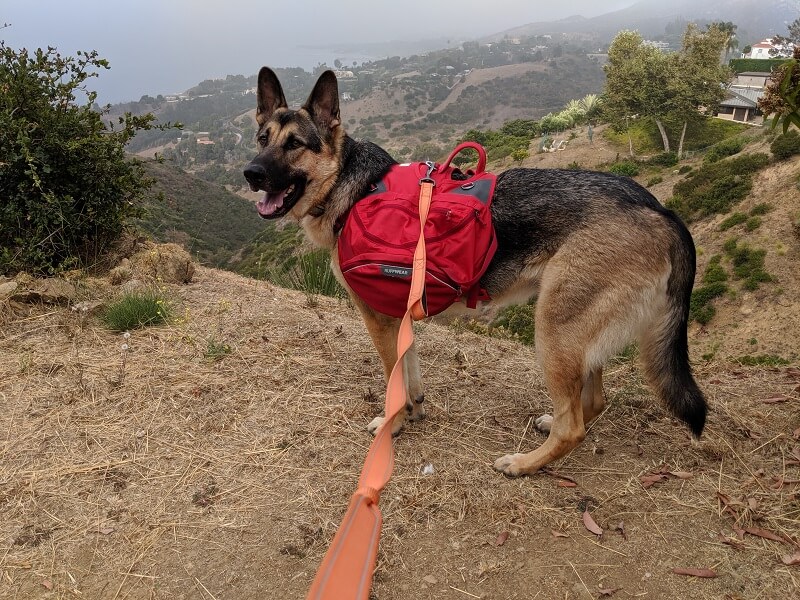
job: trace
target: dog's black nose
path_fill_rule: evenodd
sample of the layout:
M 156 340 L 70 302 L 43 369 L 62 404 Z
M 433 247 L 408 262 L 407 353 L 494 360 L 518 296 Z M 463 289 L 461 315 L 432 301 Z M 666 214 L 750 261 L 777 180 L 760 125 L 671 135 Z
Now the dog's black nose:
M 265 168 L 257 164 L 251 163 L 244 169 L 243 173 L 250 186 L 253 191 L 257 191 L 261 188 L 265 181 L 267 176 Z

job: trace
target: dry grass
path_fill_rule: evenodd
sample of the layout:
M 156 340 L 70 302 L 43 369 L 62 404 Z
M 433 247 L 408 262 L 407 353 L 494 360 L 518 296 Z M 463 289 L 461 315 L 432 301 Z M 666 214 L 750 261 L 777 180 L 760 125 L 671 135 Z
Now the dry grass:
M 199 269 L 194 285 L 174 289 L 184 321 L 133 333 L 124 352 L 121 337 L 64 309 L 38 308 L 27 314 L 5 312 L 0 342 L 0 598 L 178 599 L 302 598 L 351 495 L 369 440 L 364 426 L 379 411 L 383 390 L 379 362 L 355 313 L 346 303 L 323 298 L 315 309 L 305 306 L 304 295 L 218 271 Z M 800 572 L 780 559 L 796 551 L 800 530 L 799 369 L 704 367 L 698 375 L 713 408 L 706 436 L 699 445 L 652 400 L 632 363 L 623 360 L 609 366 L 605 379 L 610 405 L 578 449 L 552 467 L 552 473 L 513 481 L 491 471 L 496 456 L 541 443 L 530 420 L 550 408 L 531 348 L 425 323 L 417 328 L 430 418 L 406 430 L 396 441 L 396 472 L 382 498 L 384 529 L 374 588 L 375 598 L 597 598 L 601 589 L 623 588 L 614 597 L 687 598 L 785 598 L 800 593 Z M 673 567 L 713 568 L 718 578 L 700 579 L 672 574 Z M 205 358 L 209 338 L 230 345 L 232 352 L 219 360 Z M 600 539 L 586 530 L 580 516 L 586 508 L 606 531 Z M 639 476 L 668 471 L 684 473 L 644 488 Z M 757 536 L 760 529 L 774 533 L 782 542 Z M 761 402 L 782 393 L 785 402 Z M 499 534 L 508 531 L 508 540 L 497 546 Z

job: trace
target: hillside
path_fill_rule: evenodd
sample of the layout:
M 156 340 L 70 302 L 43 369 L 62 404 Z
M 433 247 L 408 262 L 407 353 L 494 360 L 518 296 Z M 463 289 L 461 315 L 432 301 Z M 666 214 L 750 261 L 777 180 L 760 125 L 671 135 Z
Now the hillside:
M 699 254 L 695 288 L 700 287 L 711 257 L 723 256 L 722 266 L 730 272 L 733 264 L 724 249 L 725 243 L 732 238 L 757 250 L 765 250 L 764 262 L 765 270 L 775 280 L 761 285 L 754 292 L 743 289 L 741 283 L 731 276 L 729 292 L 712 301 L 718 312 L 706 326 L 692 324 L 690 332 L 691 343 L 697 347 L 696 354 L 729 360 L 750 356 L 774 356 L 794 361 L 800 357 L 800 276 L 800 235 L 797 224 L 800 220 L 800 191 L 796 184 L 800 177 L 800 158 L 796 157 L 786 161 L 773 162 L 755 175 L 751 191 L 744 200 L 723 213 L 698 220 L 689 225 Z M 607 130 L 600 126 L 591 147 L 584 132 L 570 140 L 566 150 L 552 153 L 535 153 L 523 162 L 523 166 L 567 168 L 573 163 L 585 168 L 606 169 L 628 150 L 613 143 L 604 134 Z M 675 185 L 689 177 L 703 166 L 703 152 L 681 162 L 679 167 L 641 166 L 641 173 L 634 178 L 643 185 L 656 178 L 662 180 L 649 186 L 650 191 L 665 205 L 673 198 Z M 745 223 L 723 230 L 720 225 L 734 213 L 747 214 L 755 207 L 764 204 L 770 206 L 769 212 L 760 217 L 758 227 L 749 232 Z M 769 152 L 770 139 L 758 128 L 739 134 L 749 141 L 742 151 L 742 156 Z
M 172 165 L 149 161 L 147 165 L 148 175 L 156 181 L 153 191 L 163 194 L 163 200 L 149 200 L 145 206 L 145 217 L 135 224 L 144 232 L 157 241 L 178 243 L 186 248 L 200 263 L 212 266 L 223 267 L 227 265 L 234 254 L 264 230 L 274 231 L 274 226 L 258 218 L 251 203 L 219 186 L 188 174 Z
M 485 38 L 489 40 L 498 40 L 506 36 L 510 37 L 550 34 L 585 35 L 601 39 L 609 39 L 622 29 L 637 30 L 645 37 L 679 43 L 681 33 L 687 22 L 697 22 L 701 24 L 723 21 L 729 21 L 738 25 L 737 36 L 742 41 L 741 47 L 785 30 L 786 25 L 796 19 L 800 10 L 800 4 L 795 0 L 766 0 L 760 3 L 749 0 L 679 0 L 667 3 L 656 0 L 641 0 L 625 8 L 589 18 L 578 16 L 552 22 L 529 23 Z M 683 24 L 674 30 L 670 26 L 677 22 Z

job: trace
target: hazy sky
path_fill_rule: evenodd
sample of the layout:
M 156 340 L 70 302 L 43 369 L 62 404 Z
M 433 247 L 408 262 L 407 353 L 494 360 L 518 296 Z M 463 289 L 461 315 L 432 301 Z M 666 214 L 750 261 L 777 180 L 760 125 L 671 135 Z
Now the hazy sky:
M 323 48 L 311 49 L 307 46 L 354 42 L 411 41 L 435 38 L 462 40 L 486 35 L 531 22 L 558 19 L 577 14 L 590 17 L 634 4 L 635 0 L 562 0 L 558 2 L 536 2 L 525 0 L 461 0 L 452 3 L 435 0 L 396 0 L 387 3 L 376 0 L 346 0 L 330 1 L 294 0 L 276 2 L 268 0 L 139 0 L 135 1 L 97 0 L 0 0 L 0 24 L 11 23 L 11 27 L 0 30 L 0 39 L 13 48 L 56 46 L 63 54 L 74 55 L 76 50 L 97 50 L 112 66 L 91 83 L 100 94 L 100 102 L 113 102 L 138 99 L 142 95 L 182 91 L 202 80 L 232 74 L 255 74 L 260 66 L 301 66 L 308 69 L 324 60 L 330 65 L 336 56 L 348 62 L 370 58 L 363 55 L 340 56 Z

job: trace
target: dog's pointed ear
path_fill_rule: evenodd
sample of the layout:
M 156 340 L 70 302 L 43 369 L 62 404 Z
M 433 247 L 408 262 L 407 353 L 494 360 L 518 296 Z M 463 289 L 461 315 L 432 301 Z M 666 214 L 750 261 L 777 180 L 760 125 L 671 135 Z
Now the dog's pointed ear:
M 308 111 L 317 126 L 322 129 L 330 130 L 340 124 L 340 112 L 338 86 L 337 79 L 332 71 L 328 70 L 321 74 L 310 95 L 303 108 Z
M 282 87 L 275 73 L 269 67 L 262 67 L 258 75 L 257 96 L 256 120 L 259 126 L 268 120 L 277 109 L 287 107 L 287 104 Z

